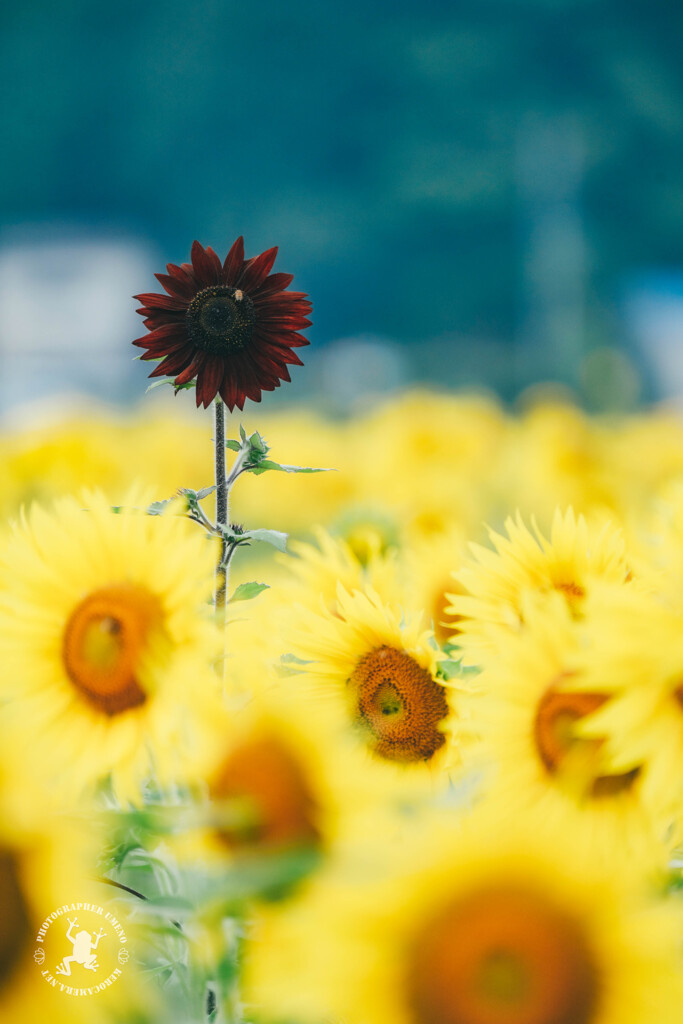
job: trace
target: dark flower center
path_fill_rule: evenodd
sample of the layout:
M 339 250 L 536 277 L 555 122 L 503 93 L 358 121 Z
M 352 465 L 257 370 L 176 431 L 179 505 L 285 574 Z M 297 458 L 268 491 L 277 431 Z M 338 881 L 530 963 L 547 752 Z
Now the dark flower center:
M 640 776 L 640 769 L 636 768 L 626 773 L 613 775 L 597 775 L 599 761 L 597 760 L 603 740 L 585 738 L 575 734 L 576 724 L 585 716 L 603 706 L 607 699 L 604 695 L 580 692 L 561 692 L 552 684 L 541 699 L 538 706 L 534 726 L 534 734 L 539 755 L 547 771 L 552 775 L 565 773 L 573 778 L 575 784 L 581 776 L 588 792 L 593 798 L 612 797 L 629 790 Z
M 251 339 L 256 317 L 252 301 L 243 291 L 230 286 L 212 286 L 199 291 L 191 301 L 186 314 L 186 323 L 189 336 L 197 348 L 213 355 L 224 355 L 244 349 Z
M 373 751 L 380 757 L 391 761 L 410 762 L 430 760 L 446 742 L 445 734 L 440 730 L 440 723 L 448 716 L 449 708 L 442 686 L 405 651 L 385 645 L 368 652 L 357 663 L 348 681 L 354 689 L 354 699 L 357 723 L 367 731 Z
M 486 886 L 445 907 L 437 916 L 425 920 L 415 937 L 406 972 L 408 1002 L 415 1024 L 589 1024 L 596 1020 L 601 999 L 601 976 L 589 939 L 581 923 L 550 902 L 543 894 L 511 884 Z
M 9 980 L 30 938 L 30 926 L 28 910 L 22 891 L 18 865 L 13 854 L 5 849 L 0 849 L 0 906 L 2 906 L 2 915 L 0 919 L 0 988 Z
M 162 610 L 157 597 L 135 583 L 109 584 L 87 595 L 71 613 L 63 634 L 62 659 L 66 674 L 76 690 L 91 706 L 109 716 L 121 714 L 146 702 L 148 696 L 139 681 L 139 670 L 151 635 L 158 631 L 162 618 Z
M 258 847 L 265 851 L 299 846 L 304 847 L 317 845 L 321 838 L 316 821 L 319 812 L 313 791 L 300 761 L 277 736 L 266 733 L 261 736 L 253 735 L 231 752 L 222 765 L 211 787 L 214 800 L 223 801 L 243 798 L 247 803 L 247 819 L 244 823 L 222 826 L 219 831 L 220 838 L 232 848 L 246 850 Z

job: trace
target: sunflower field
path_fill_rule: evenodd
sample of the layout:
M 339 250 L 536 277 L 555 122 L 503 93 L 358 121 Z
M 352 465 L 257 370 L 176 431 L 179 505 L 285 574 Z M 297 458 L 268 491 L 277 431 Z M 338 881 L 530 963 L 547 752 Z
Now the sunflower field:
M 590 418 L 564 399 L 541 394 L 513 415 L 488 398 L 413 391 L 337 422 L 309 410 L 227 416 L 229 527 L 215 536 L 211 424 L 168 405 L 118 418 L 92 414 L 7 430 L 0 440 L 3 516 L 0 646 L 3 668 L 0 1020 L 10 1022 L 323 1024 L 675 1024 L 683 1008 L 680 824 L 683 793 L 683 422 L 666 409 L 618 419 Z M 226 595 L 226 630 L 212 605 L 221 586 Z

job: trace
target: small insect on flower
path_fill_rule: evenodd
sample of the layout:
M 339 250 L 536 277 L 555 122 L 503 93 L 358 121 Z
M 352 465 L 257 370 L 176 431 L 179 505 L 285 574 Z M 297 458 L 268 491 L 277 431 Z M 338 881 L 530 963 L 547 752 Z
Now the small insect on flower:
M 196 379 L 196 403 L 207 408 L 218 394 L 231 412 L 236 405 L 242 411 L 246 397 L 260 402 L 262 391 L 273 391 L 283 381 L 291 381 L 287 364 L 303 364 L 293 349 L 309 344 L 308 340 L 299 332 L 311 325 L 308 316 L 312 307 L 305 293 L 287 291 L 294 275 L 271 272 L 278 250 L 274 247 L 246 261 L 241 237 L 233 244 L 223 264 L 211 247 L 204 248 L 197 240 L 192 244 L 191 263 L 167 264 L 168 274 L 155 274 L 167 294 L 145 293 L 135 296 L 143 305 L 138 311 L 150 333 L 132 343 L 146 350 L 140 358 L 144 360 L 161 360 L 149 377 L 175 376 L 174 385 L 179 387 Z

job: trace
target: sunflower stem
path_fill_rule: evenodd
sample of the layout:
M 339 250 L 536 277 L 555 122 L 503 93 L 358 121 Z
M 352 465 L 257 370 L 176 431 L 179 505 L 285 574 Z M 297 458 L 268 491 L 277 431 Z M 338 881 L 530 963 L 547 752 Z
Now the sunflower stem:
M 219 528 L 228 526 L 229 504 L 229 490 L 226 478 L 225 434 L 225 408 L 221 398 L 215 398 L 215 473 L 216 495 L 216 524 Z M 214 606 L 219 626 L 224 627 L 225 623 L 227 587 L 228 583 L 228 567 L 226 560 L 228 541 L 222 536 L 220 553 L 215 576 L 215 591 Z

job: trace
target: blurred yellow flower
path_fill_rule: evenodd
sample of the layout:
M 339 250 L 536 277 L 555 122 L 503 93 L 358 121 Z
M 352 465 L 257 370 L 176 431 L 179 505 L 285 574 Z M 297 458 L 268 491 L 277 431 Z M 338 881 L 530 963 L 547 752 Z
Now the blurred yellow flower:
M 247 996 L 279 1019 L 318 1020 L 324 1019 L 361 1020 L 370 1024 L 639 1024 L 651 1020 L 671 1024 L 679 1020 L 683 980 L 677 966 L 677 907 L 653 901 L 636 866 L 627 865 L 616 844 L 609 867 L 595 863 L 582 840 L 581 829 L 559 836 L 540 816 L 498 804 L 480 810 L 459 825 L 445 815 L 413 840 L 370 855 L 362 878 L 332 870 L 303 893 L 298 903 L 278 917 L 264 917 L 246 954 Z
M 614 772 L 605 753 L 605 733 L 595 729 L 588 739 L 581 727 L 589 728 L 599 709 L 607 706 L 609 692 L 602 685 L 602 674 L 578 670 L 583 655 L 590 662 L 591 652 L 582 652 L 579 629 L 560 593 L 542 596 L 528 593 L 521 604 L 525 625 L 524 632 L 508 635 L 497 656 L 489 658 L 477 681 L 476 692 L 460 696 L 461 721 L 466 722 L 470 742 L 460 741 L 466 763 L 472 770 L 483 771 L 486 783 L 503 802 L 537 808 L 561 835 L 580 827 L 592 843 L 595 856 L 613 856 L 615 844 L 620 843 L 625 857 L 643 850 L 657 850 L 663 865 L 665 858 L 663 842 L 667 824 L 662 798 L 655 804 L 643 797 L 649 770 L 645 760 L 633 760 L 625 771 Z
M 84 494 L 82 501 L 65 498 L 50 513 L 35 505 L 13 533 L 3 557 L 0 608 L 0 652 L 5 669 L 2 692 L 11 703 L 2 711 L 32 753 L 26 767 L 35 767 L 55 792 L 75 795 L 109 774 L 120 792 L 133 796 L 141 779 L 152 770 L 164 778 L 179 768 L 183 743 L 191 737 L 195 712 L 201 708 L 204 694 L 217 684 L 209 664 L 217 652 L 214 627 L 202 610 L 211 595 L 214 548 L 189 522 L 178 517 L 148 516 L 133 506 L 146 507 L 139 493 L 130 492 L 129 507 L 116 516 L 102 494 Z
M 458 624 L 458 633 L 453 641 L 462 647 L 466 663 L 476 664 L 510 633 L 523 628 L 522 597 L 527 590 L 543 594 L 561 593 L 573 614 L 579 615 L 586 595 L 595 580 L 605 580 L 621 583 L 628 581 L 632 576 L 620 530 L 607 523 L 600 529 L 589 525 L 583 515 L 577 516 L 570 507 L 564 514 L 558 509 L 554 514 L 549 541 L 541 532 L 534 521 L 532 533 L 518 514 L 516 520 L 507 519 L 505 525 L 507 536 L 490 531 L 490 538 L 495 551 L 472 543 L 473 559 L 454 576 L 467 592 L 464 596 L 453 595 L 448 613 L 462 617 Z
M 643 793 L 655 805 L 664 804 L 670 811 L 683 810 L 683 607 L 672 608 L 656 595 L 643 594 L 631 588 L 606 586 L 596 590 L 588 604 L 586 627 L 587 641 L 580 660 L 586 685 L 600 687 L 611 699 L 581 725 L 581 733 L 589 738 L 599 734 L 605 738 L 605 752 L 613 771 L 628 772 L 642 765 L 648 766 L 643 781 Z

